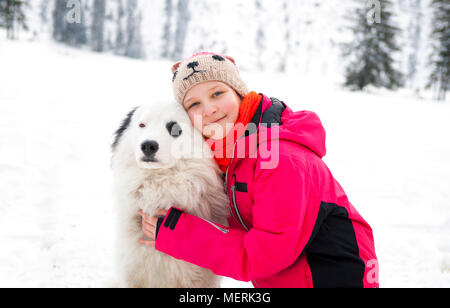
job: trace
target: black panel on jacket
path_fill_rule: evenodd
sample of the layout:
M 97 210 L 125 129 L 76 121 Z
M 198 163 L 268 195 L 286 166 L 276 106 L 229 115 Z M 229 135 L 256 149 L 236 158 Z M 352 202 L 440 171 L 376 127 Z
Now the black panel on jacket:
M 335 204 L 322 202 L 320 206 L 319 212 L 311 237 L 302 254 L 306 252 L 307 259 L 311 272 L 314 287 L 363 287 L 363 280 L 365 269 L 364 261 L 359 256 L 359 250 L 352 222 L 346 209 Z

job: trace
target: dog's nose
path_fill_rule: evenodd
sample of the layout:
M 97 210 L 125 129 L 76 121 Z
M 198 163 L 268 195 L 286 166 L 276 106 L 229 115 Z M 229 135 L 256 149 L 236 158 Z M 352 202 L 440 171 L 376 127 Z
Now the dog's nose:
M 155 141 L 145 141 L 145 142 L 141 144 L 141 149 L 144 154 L 148 157 L 153 155 L 158 151 L 159 147 L 158 143 Z

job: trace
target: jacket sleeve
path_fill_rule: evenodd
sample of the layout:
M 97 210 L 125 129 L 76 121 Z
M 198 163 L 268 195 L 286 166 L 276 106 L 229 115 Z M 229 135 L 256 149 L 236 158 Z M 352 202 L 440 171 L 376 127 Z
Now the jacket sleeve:
M 308 198 L 311 186 L 308 173 L 303 162 L 289 155 L 280 155 L 278 166 L 272 169 L 262 169 L 260 158 L 257 163 L 252 186 L 254 199 L 253 208 L 253 227 L 247 232 L 229 228 L 212 223 L 186 213 L 182 213 L 174 227 L 172 222 L 161 224 L 156 243 L 156 249 L 177 258 L 211 270 L 216 274 L 233 278 L 242 281 L 248 281 L 273 275 L 293 264 L 298 258 L 310 237 L 318 210 L 308 209 Z M 169 212 L 165 219 L 171 216 Z

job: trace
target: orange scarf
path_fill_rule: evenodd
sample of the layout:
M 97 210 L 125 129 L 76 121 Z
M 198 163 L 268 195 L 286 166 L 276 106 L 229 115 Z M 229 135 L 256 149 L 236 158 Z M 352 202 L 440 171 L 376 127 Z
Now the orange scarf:
M 224 138 L 216 140 L 212 139 L 205 139 L 211 148 L 215 159 L 221 170 L 225 173 L 232 159 L 234 145 L 237 139 L 243 135 L 246 127 L 253 117 L 263 96 L 255 92 L 251 92 L 245 96 L 242 101 L 239 108 L 239 116 L 232 130 Z M 243 125 L 236 126 L 239 122 Z

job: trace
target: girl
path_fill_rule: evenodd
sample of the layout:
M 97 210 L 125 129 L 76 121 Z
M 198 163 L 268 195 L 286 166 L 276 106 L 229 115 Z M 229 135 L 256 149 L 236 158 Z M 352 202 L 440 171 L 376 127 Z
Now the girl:
M 221 226 L 198 218 L 173 207 L 168 211 L 159 212 L 156 217 L 149 217 L 141 213 L 143 233 L 152 240 L 139 240 L 142 244 L 154 247 L 161 252 L 211 270 L 216 274 L 242 281 L 251 281 L 255 287 L 378 287 L 378 265 L 371 228 L 350 203 L 345 193 L 322 160 L 325 153 L 325 132 L 317 115 L 309 111 L 293 112 L 284 102 L 257 93 L 248 91 L 232 58 L 214 53 L 201 52 L 173 65 L 173 89 L 177 101 L 183 105 L 193 124 L 206 138 L 224 175 L 225 187 L 230 199 L 229 227 Z

